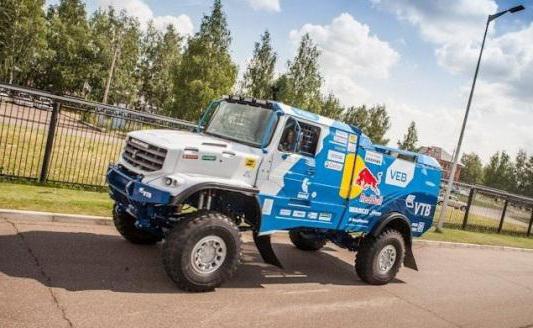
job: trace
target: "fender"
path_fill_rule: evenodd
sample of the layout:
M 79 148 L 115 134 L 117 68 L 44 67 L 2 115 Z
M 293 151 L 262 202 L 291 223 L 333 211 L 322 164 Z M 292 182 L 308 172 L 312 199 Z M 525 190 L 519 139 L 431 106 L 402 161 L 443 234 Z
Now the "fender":
M 173 204 L 175 205 L 179 204 L 195 193 L 201 190 L 208 189 L 215 189 L 224 190 L 243 193 L 251 195 L 255 195 L 260 192 L 257 188 L 249 187 L 251 188 L 232 185 L 216 182 L 201 182 L 190 187 L 184 190 L 178 195 L 174 197 Z
M 397 212 L 393 212 L 386 215 L 378 222 L 377 222 L 369 233 L 370 236 L 377 237 L 384 231 L 387 226 L 392 226 L 401 233 L 404 238 L 406 245 L 406 252 L 404 260 L 404 265 L 409 268 L 418 271 L 418 269 L 414 255 L 412 251 L 412 244 L 411 225 L 409 219 L 404 215 Z

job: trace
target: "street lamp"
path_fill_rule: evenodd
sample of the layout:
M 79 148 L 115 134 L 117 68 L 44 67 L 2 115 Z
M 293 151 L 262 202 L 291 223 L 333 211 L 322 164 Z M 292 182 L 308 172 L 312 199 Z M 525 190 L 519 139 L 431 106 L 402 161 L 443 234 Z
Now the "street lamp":
M 441 233 L 445 219 L 445 216 L 452 187 L 455 175 L 461 147 L 463 139 L 465 127 L 466 125 L 474 91 L 478 74 L 480 63 L 489 25 L 490 22 L 507 13 L 513 13 L 526 9 L 522 4 L 489 16 L 488 16 L 485 30 L 477 64 L 471 89 L 469 96 L 465 113 L 459 138 L 456 149 L 454 153 L 452 165 L 446 188 L 446 190 L 441 209 L 436 230 Z

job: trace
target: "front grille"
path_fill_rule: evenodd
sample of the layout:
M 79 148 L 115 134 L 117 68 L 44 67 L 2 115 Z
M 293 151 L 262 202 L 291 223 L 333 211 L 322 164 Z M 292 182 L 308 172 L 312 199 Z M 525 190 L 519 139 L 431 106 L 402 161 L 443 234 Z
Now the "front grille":
M 166 157 L 167 150 L 130 137 L 127 140 L 123 155 L 124 160 L 131 165 L 144 171 L 151 172 L 160 170 L 163 166 L 164 161 Z

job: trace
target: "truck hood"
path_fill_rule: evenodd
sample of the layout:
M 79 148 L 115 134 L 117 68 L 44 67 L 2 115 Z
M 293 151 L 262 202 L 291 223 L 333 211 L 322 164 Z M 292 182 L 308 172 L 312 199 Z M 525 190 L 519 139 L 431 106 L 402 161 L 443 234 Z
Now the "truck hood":
M 161 173 L 168 174 L 178 173 L 187 175 L 202 176 L 209 178 L 219 178 L 230 179 L 253 185 L 263 154 L 261 149 L 211 136 L 203 134 L 185 131 L 165 130 L 142 130 L 129 133 L 131 137 L 162 148 L 167 149 L 168 153 Z

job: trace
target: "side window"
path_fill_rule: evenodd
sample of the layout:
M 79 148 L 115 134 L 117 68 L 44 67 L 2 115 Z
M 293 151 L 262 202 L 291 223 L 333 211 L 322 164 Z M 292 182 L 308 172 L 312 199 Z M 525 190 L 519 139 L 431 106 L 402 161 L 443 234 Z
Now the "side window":
M 319 127 L 296 121 L 297 120 L 291 118 L 287 122 L 284 129 L 278 149 L 281 151 L 288 152 L 297 153 L 313 157 L 315 154 L 320 134 L 320 129 Z

